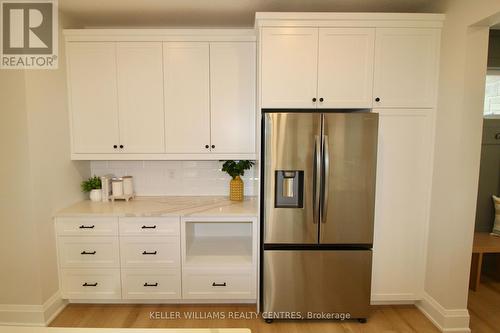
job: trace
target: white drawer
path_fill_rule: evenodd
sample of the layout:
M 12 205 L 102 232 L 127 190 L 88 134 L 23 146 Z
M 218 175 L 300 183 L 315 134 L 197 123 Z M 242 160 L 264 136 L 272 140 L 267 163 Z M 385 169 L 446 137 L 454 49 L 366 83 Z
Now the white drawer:
M 60 236 L 114 236 L 118 235 L 118 219 L 114 217 L 77 217 L 73 218 L 56 218 L 56 234 Z
M 163 268 L 173 268 L 180 267 L 180 241 L 178 236 L 168 237 L 131 237 L 121 237 L 120 244 L 121 264 L 122 268 L 136 268 L 140 267 Z
M 122 299 L 181 299 L 181 279 L 180 268 L 175 269 L 126 269 L 122 270 Z
M 81 268 L 92 267 L 97 268 L 101 267 L 106 268 L 120 268 L 119 257 L 119 241 L 118 237 L 95 237 L 85 236 L 81 237 L 67 236 L 63 237 L 58 237 L 58 241 L 59 263 L 62 268 Z
M 121 299 L 121 294 L 120 269 L 62 269 L 61 274 L 62 298 L 67 299 Z
M 183 282 L 182 286 L 184 299 L 255 299 L 256 295 L 256 284 L 253 271 L 234 271 L 226 270 L 218 272 L 213 272 L 202 270 L 183 270 Z
M 126 217 L 119 219 L 119 225 L 120 235 L 125 236 L 143 236 L 147 235 L 160 236 L 176 236 L 180 235 L 180 221 L 179 217 Z

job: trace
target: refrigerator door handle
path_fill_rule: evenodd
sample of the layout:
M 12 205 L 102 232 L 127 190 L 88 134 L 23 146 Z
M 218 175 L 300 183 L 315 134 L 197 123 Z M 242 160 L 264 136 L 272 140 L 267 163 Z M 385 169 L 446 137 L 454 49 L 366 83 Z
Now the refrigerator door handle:
M 323 168 L 322 166 L 323 173 L 322 194 L 321 217 L 321 222 L 326 224 L 326 220 L 328 209 L 328 204 L 329 184 L 330 162 L 329 150 L 328 135 L 323 135 L 323 141 L 322 145 L 323 149 Z
M 320 217 L 319 212 L 320 214 L 320 202 L 321 180 L 321 158 L 320 139 L 317 134 L 315 137 L 315 144 L 313 158 L 314 158 L 313 163 L 313 223 L 317 224 Z

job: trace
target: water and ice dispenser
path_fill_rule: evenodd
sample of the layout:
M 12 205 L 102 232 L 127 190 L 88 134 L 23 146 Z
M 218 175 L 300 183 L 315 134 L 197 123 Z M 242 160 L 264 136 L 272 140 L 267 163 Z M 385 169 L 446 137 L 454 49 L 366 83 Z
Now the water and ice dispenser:
M 304 170 L 275 170 L 275 208 L 303 208 Z

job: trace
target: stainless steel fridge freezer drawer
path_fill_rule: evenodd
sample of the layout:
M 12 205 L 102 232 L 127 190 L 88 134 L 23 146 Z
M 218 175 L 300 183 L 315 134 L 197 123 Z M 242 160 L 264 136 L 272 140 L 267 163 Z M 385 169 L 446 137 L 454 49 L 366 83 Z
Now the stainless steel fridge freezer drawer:
M 263 295 L 263 317 L 278 319 L 278 313 L 299 313 L 303 319 L 323 319 L 317 316 L 323 314 L 349 314 L 350 318 L 366 318 L 369 313 L 370 302 L 372 251 L 368 250 L 264 250 Z M 312 313 L 317 315 L 311 318 Z

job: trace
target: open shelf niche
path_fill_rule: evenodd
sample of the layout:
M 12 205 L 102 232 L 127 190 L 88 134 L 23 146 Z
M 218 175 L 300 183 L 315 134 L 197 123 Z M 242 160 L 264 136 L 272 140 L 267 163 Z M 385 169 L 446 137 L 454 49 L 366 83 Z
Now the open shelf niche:
M 185 265 L 190 266 L 192 265 L 197 267 L 206 265 L 213 266 L 251 266 L 253 262 L 252 253 L 253 238 L 252 231 L 252 221 L 225 222 L 203 221 L 185 221 Z

